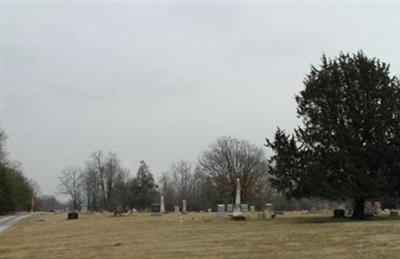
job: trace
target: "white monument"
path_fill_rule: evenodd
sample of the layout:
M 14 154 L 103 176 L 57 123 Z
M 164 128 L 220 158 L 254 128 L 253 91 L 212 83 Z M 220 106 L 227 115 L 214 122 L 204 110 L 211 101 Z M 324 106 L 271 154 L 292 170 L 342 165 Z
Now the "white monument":
M 243 220 L 245 219 L 245 215 L 243 213 L 241 209 L 240 191 L 240 181 L 238 177 L 237 180 L 236 197 L 235 201 L 234 210 L 232 214 L 232 219 L 239 220 Z
M 186 200 L 182 200 L 182 213 L 185 214 L 187 213 Z
M 161 195 L 160 206 L 160 213 L 165 213 L 166 211 L 165 210 L 165 206 L 164 199 L 163 195 Z

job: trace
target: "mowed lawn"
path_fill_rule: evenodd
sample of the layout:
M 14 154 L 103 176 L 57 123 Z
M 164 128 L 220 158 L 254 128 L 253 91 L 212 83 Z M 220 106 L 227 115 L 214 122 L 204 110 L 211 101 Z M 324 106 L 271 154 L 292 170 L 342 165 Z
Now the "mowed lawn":
M 48 222 L 41 221 L 42 216 L 36 215 L 27 219 L 0 235 L 0 258 L 106 258 L 300 258 L 400 258 L 400 220 L 391 219 L 384 217 L 376 220 L 360 221 L 335 221 L 328 216 L 308 215 L 288 213 L 275 219 L 259 219 L 253 214 L 245 221 L 239 222 L 228 219 L 218 219 L 214 213 L 190 213 L 183 216 L 174 213 L 157 217 L 144 214 L 119 217 L 100 215 L 82 215 L 79 220 L 66 220 L 66 215 L 51 215 Z

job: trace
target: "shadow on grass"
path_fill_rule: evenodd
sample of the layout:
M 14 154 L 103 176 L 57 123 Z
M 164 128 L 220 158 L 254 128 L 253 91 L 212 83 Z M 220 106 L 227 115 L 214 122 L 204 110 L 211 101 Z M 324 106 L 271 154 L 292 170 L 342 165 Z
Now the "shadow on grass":
M 381 216 L 367 217 L 364 219 L 357 219 L 349 218 L 351 217 L 339 219 L 327 216 L 303 217 L 298 216 L 300 217 L 297 217 L 281 219 L 282 221 L 286 221 L 286 223 L 293 224 L 321 224 L 342 223 L 346 223 L 369 222 L 390 221 L 398 221 L 400 220 L 396 218 L 392 218 L 388 216 Z

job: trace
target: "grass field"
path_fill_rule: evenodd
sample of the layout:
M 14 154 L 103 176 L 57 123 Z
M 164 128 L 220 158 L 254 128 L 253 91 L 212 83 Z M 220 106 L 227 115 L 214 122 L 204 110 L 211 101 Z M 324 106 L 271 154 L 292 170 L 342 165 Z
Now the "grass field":
M 215 214 L 201 213 L 190 213 L 182 217 L 176 214 L 171 214 L 155 217 L 146 214 L 118 217 L 100 215 L 81 215 L 81 219 L 68 221 L 65 215 L 50 215 L 48 223 L 41 221 L 42 216 L 35 215 L 0 235 L 0 258 L 35 258 L 39 259 L 50 258 L 308 258 L 400 258 L 400 220 L 392 220 L 384 217 L 376 220 L 360 221 L 335 221 L 328 216 L 306 215 L 292 213 L 281 216 L 275 219 L 259 219 L 253 214 L 245 221 L 239 222 L 228 219 L 218 219 Z

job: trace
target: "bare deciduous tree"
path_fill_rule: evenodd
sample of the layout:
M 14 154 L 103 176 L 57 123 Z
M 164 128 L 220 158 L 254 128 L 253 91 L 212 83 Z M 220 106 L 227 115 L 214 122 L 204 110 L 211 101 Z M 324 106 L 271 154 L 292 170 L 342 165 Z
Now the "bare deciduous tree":
M 236 178 L 240 178 L 242 201 L 252 203 L 255 201 L 257 195 L 264 187 L 259 180 L 266 176 L 268 168 L 268 163 L 264 151 L 256 146 L 249 143 L 249 142 L 228 137 L 221 137 L 210 146 L 209 150 L 205 151 L 199 162 L 201 170 L 213 180 L 217 194 L 217 199 L 222 202 L 234 202 L 236 187 Z
M 128 193 L 128 189 L 126 183 L 128 171 L 121 167 L 119 158 L 113 153 L 109 153 L 105 155 L 102 151 L 96 151 L 91 154 L 90 158 L 87 162 L 84 174 L 84 184 L 85 194 L 87 201 L 88 210 L 100 210 L 105 209 L 110 210 L 114 210 L 117 205 L 126 206 Z M 120 192 L 126 192 L 123 194 Z
M 172 210 L 174 205 L 181 205 L 182 200 L 186 200 L 188 205 L 188 209 L 193 210 L 204 210 L 215 206 L 215 189 L 210 177 L 203 173 L 198 166 L 193 170 L 193 165 L 186 161 L 179 161 L 170 165 L 170 172 L 164 172 L 159 180 L 161 193 L 164 195 L 164 199 L 166 203 L 166 207 L 168 210 Z
M 59 177 L 59 181 L 60 181 L 59 187 L 60 193 L 65 194 L 63 195 L 68 195 L 71 199 L 74 211 L 75 210 L 79 210 L 81 209 L 82 201 L 82 193 L 83 175 L 80 169 L 78 168 L 70 167 L 66 167 L 61 173 Z
M 193 187 L 194 182 L 192 170 L 192 166 L 189 162 L 185 161 L 178 161 L 180 162 L 173 163 L 170 168 L 171 168 L 171 173 L 174 185 L 177 192 L 177 196 L 178 202 L 180 202 L 185 199 L 186 200 L 190 201 L 192 197 Z
M 107 208 L 106 187 L 105 172 L 107 160 L 103 152 L 101 151 L 97 151 L 92 153 L 88 162 L 87 162 L 89 169 L 90 170 L 96 172 L 97 178 L 98 178 L 99 190 L 99 194 L 100 198 L 99 201 L 102 209 L 103 209 Z

